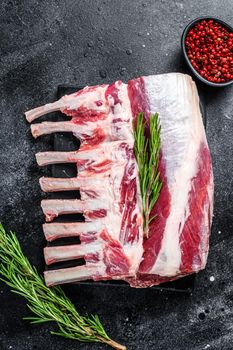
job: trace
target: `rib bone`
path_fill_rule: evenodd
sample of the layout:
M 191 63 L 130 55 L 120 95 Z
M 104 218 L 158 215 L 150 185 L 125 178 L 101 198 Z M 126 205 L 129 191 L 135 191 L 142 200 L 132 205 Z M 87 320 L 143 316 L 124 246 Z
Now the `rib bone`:
M 96 198 L 103 197 L 103 194 L 110 185 L 112 180 L 106 176 L 84 177 L 80 176 L 76 178 L 47 178 L 43 177 L 39 180 L 41 188 L 44 192 L 68 191 L 73 190 L 71 191 L 80 190 L 82 200 L 90 198 Z
M 96 254 L 99 249 L 98 245 L 94 242 L 90 243 L 82 244 L 69 245 L 53 247 L 48 247 L 44 248 L 44 253 L 46 264 L 49 265 L 54 263 L 63 261 L 79 259 L 83 257 L 88 254 Z
M 28 122 L 31 122 L 39 117 L 49 113 L 52 112 L 60 110 L 60 109 L 65 107 L 64 103 L 62 100 L 58 100 L 58 101 L 51 103 L 46 104 L 46 105 L 35 108 L 26 112 L 25 111 L 26 118 Z
M 59 200 L 47 199 L 41 201 L 41 205 L 43 212 L 44 213 L 46 217 L 46 221 L 51 221 L 56 217 L 60 215 L 67 214 L 85 213 L 87 212 L 100 210 L 107 209 L 106 200 L 104 204 L 102 201 L 94 200 L 86 200 L 84 201 L 75 199 Z
M 58 132 L 71 132 L 78 138 L 85 141 L 86 139 L 87 141 L 93 137 L 98 136 L 97 132 L 101 131 L 101 135 L 104 139 L 106 141 L 109 137 L 111 133 L 109 122 L 108 120 L 101 120 L 94 123 L 92 122 L 79 123 L 71 121 L 47 122 L 37 123 L 31 125 L 31 131 L 34 138 L 36 138 L 40 136 Z M 97 139 L 96 143 L 99 140 Z
M 77 152 L 72 152 L 74 151 L 70 152 L 40 152 L 36 154 L 36 159 L 39 166 L 43 166 L 52 164 L 65 163 L 76 163 L 78 159 L 78 155 Z
M 79 190 L 80 188 L 80 182 L 78 178 L 47 178 L 43 177 L 39 180 L 41 188 L 44 192 L 54 192 L 58 191 L 75 190 Z
M 49 103 L 43 106 L 30 110 L 25 113 L 26 119 L 30 122 L 42 116 L 51 112 L 60 110 L 62 113 L 65 109 L 67 115 L 72 115 L 74 111 L 78 111 L 80 107 L 83 108 L 95 111 L 98 113 L 108 113 L 108 104 L 104 96 L 105 96 L 106 86 L 104 85 L 98 87 L 95 94 L 92 93 L 92 88 L 87 87 L 81 91 L 81 92 L 63 96 L 61 99 L 53 103 Z M 101 104 L 98 104 L 98 101 L 101 101 Z M 83 113 L 81 109 L 80 114 Z
M 91 266 L 86 266 L 86 265 L 69 268 L 62 269 L 56 270 L 52 270 L 44 272 L 45 282 L 46 280 L 46 285 L 49 286 L 60 284 L 75 282 L 88 279 L 92 279 L 96 274 L 97 270 L 98 272 L 98 268 L 95 263 Z
M 126 151 L 129 146 L 125 142 L 119 141 L 115 141 L 113 142 L 108 142 L 97 145 L 99 146 L 89 148 L 85 147 L 81 147 L 78 151 L 66 152 L 40 152 L 36 154 L 36 159 L 39 166 L 50 165 L 48 164 L 65 163 L 74 163 L 80 160 L 93 161 L 99 163 L 109 161 L 115 162 L 117 165 L 121 165 L 127 161 Z
M 43 229 L 46 240 L 51 242 L 52 241 L 60 238 L 67 237 L 72 237 L 79 236 L 83 234 L 88 234 L 100 232 L 101 228 L 102 230 L 103 225 L 101 221 L 96 220 L 92 222 L 67 223 L 47 223 L 43 224 Z
M 45 122 L 34 124 L 31 125 L 31 131 L 34 138 L 36 138 L 40 136 L 57 132 L 75 132 L 79 127 L 73 123 L 69 121 L 62 121 L 60 122 Z

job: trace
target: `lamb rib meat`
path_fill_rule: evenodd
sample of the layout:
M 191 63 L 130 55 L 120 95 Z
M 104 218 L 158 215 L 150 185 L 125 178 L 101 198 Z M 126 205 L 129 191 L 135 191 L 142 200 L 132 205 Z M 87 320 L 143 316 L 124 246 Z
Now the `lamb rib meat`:
M 64 179 L 54 178 L 40 178 L 41 189 L 48 192 L 76 189 L 80 189 L 81 200 L 43 200 L 41 204 L 47 222 L 51 222 L 56 216 L 72 213 L 83 213 L 86 219 L 85 223 L 60 224 L 56 223 L 44 224 L 45 237 L 49 240 L 70 236 L 80 236 L 81 244 L 62 247 L 47 247 L 44 251 L 46 263 L 51 264 L 55 262 L 84 258 L 87 265 L 44 272 L 47 285 L 57 284 L 87 279 L 117 279 L 135 275 L 138 269 L 143 251 L 142 247 L 143 233 L 142 208 L 137 166 L 133 150 L 132 115 L 126 85 L 119 82 L 114 84 L 94 87 L 88 87 L 83 90 L 63 98 L 59 101 L 26 113 L 27 119 L 31 121 L 48 112 L 60 109 L 72 118 L 70 122 L 45 122 L 30 126 L 34 137 L 52 132 L 63 131 L 72 131 L 82 142 L 80 149 L 74 152 L 41 152 L 36 155 L 38 165 L 43 166 L 49 164 L 73 162 L 78 164 L 78 176 L 74 178 Z
M 134 287 L 147 287 L 178 278 L 199 271 L 205 267 L 208 251 L 213 205 L 213 180 L 211 160 L 201 116 L 197 91 L 195 85 L 189 76 L 178 73 L 171 73 L 162 75 L 143 77 L 132 80 L 125 84 L 119 81 L 112 84 L 85 88 L 79 92 L 62 97 L 59 101 L 37 108 L 26 113 L 26 117 L 29 122 L 51 111 L 59 110 L 72 117 L 70 121 L 58 122 L 45 122 L 30 125 L 34 137 L 56 132 L 71 132 L 82 141 L 79 151 L 72 152 L 43 152 L 36 155 L 37 163 L 42 166 L 49 164 L 70 162 L 77 164 L 78 176 L 70 179 L 40 178 L 41 190 L 48 192 L 80 189 L 81 200 L 42 200 L 42 207 L 47 222 L 53 221 L 54 217 L 62 214 L 83 212 L 86 219 L 86 223 L 61 223 L 53 222 L 44 224 L 43 228 L 46 239 L 52 241 L 62 237 L 80 236 L 81 245 L 62 246 L 45 248 L 45 259 L 47 264 L 84 257 L 87 265 L 45 272 L 46 283 L 50 285 L 88 279 L 124 279 Z M 156 219 L 151 222 L 149 230 L 149 238 L 143 237 L 142 206 L 137 166 L 133 151 L 134 139 L 132 129 L 132 121 L 137 118 L 138 112 L 143 112 L 148 119 L 152 113 L 158 112 L 161 124 L 161 151 L 159 163 L 159 170 L 163 185 L 158 201 L 153 209 Z

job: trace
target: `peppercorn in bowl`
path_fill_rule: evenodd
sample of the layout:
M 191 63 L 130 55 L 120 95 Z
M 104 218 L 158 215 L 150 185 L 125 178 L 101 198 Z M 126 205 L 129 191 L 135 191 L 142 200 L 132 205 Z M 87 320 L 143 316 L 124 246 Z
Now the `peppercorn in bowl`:
M 183 53 L 186 61 L 189 67 L 196 77 L 203 82 L 211 86 L 217 87 L 221 87 L 229 85 L 233 83 L 233 29 L 230 25 L 219 19 L 212 17 L 202 17 L 194 20 L 187 25 L 183 32 L 181 42 Z

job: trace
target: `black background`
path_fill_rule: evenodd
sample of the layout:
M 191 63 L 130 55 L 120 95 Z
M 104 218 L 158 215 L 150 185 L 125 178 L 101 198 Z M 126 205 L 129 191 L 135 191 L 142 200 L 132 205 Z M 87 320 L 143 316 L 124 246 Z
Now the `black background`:
M 183 28 L 192 19 L 201 15 L 213 15 L 227 21 L 232 25 L 232 1 L 205 0 L 199 1 L 153 1 L 113 0 L 109 1 L 33 0 L 10 1 L 2 0 L 0 6 L 0 87 L 1 91 L 0 104 L 0 218 L 7 228 L 15 230 L 26 255 L 42 272 L 44 264 L 42 250 L 45 244 L 41 228 L 44 219 L 40 207 L 41 193 L 38 183 L 39 176 L 50 174 L 50 169 L 38 169 L 35 160 L 35 152 L 52 149 L 52 137 L 47 136 L 35 141 L 22 113 L 26 110 L 54 100 L 58 84 L 91 85 L 120 79 L 124 80 L 143 75 L 185 70 L 180 53 L 180 39 Z M 208 114 L 207 135 L 213 159 L 215 179 L 215 209 L 210 252 L 207 268 L 197 276 L 195 289 L 191 296 L 160 293 L 150 289 L 142 290 L 109 287 L 71 286 L 63 287 L 82 313 L 98 313 L 108 332 L 113 338 L 126 344 L 129 349 L 184 350 L 188 349 L 197 350 L 202 349 L 229 350 L 233 349 L 233 261 L 233 241 L 232 178 L 233 87 L 222 89 L 210 89 L 197 85 L 204 96 Z M 21 298 L 11 293 L 6 285 L 0 284 L 0 349 L 26 350 L 37 349 L 67 349 L 106 349 L 102 344 L 81 344 L 49 335 L 52 325 L 32 326 L 20 318 L 30 314 Z M 211 276 L 215 277 L 214 282 L 209 281 Z

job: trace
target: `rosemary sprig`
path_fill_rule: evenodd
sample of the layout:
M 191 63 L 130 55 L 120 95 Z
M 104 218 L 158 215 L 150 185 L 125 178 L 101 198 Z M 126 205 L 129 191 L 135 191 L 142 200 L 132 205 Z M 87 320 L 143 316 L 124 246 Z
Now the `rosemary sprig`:
M 155 215 L 151 217 L 151 212 L 158 198 L 162 186 L 162 182 L 160 179 L 160 174 L 158 170 L 158 165 L 160 149 L 160 135 L 161 127 L 159 121 L 158 114 L 151 115 L 148 122 L 145 119 L 143 113 L 139 113 L 136 121 L 136 125 L 133 126 L 135 143 L 134 144 L 134 150 L 138 166 L 143 209 L 144 221 L 144 233 L 148 238 L 149 230 L 149 225 L 151 221 L 155 219 Z
M 0 222 L 0 279 L 12 288 L 12 292 L 16 293 L 26 298 L 28 308 L 36 315 L 24 318 L 34 323 L 55 322 L 58 327 L 58 331 L 52 333 L 67 338 L 77 340 L 84 342 L 100 342 L 105 343 L 119 350 L 124 350 L 127 348 L 110 339 L 106 332 L 97 315 L 92 315 L 89 317 L 81 316 L 76 310 L 73 304 L 60 287 L 55 287 L 49 288 L 45 285 L 44 280 L 24 255 L 15 234 L 11 232 L 8 235 Z

